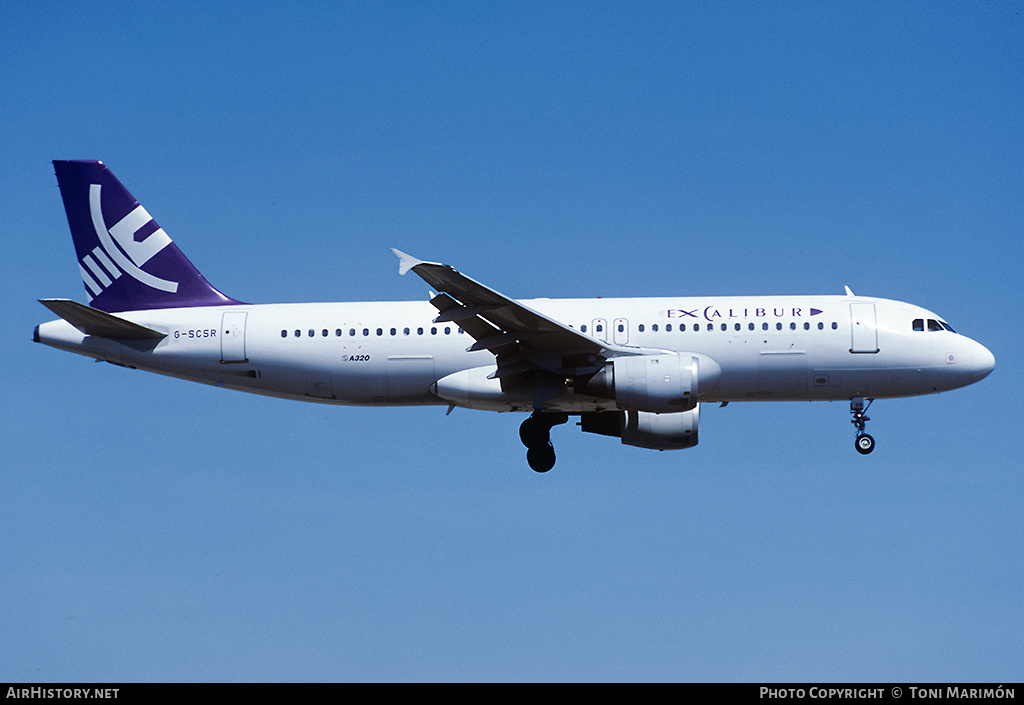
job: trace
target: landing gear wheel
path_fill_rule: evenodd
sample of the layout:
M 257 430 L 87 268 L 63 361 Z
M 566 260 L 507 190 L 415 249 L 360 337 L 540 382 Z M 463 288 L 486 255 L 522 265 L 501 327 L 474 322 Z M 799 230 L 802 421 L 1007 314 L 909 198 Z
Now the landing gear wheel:
M 544 447 L 537 447 L 529 448 L 527 452 L 527 459 L 530 466 L 535 472 L 542 473 L 548 472 L 554 465 L 556 461 L 556 456 L 553 448 L 549 443 Z
M 858 435 L 855 442 L 857 451 L 861 454 L 864 455 L 870 454 L 875 448 L 875 441 L 871 435 L 866 433 Z
M 535 411 L 520 425 L 520 439 L 527 448 L 527 459 L 531 468 L 538 473 L 548 472 L 554 465 L 556 460 L 554 448 L 550 442 L 550 430 L 553 426 L 566 423 L 569 415 L 562 413 L 547 413 Z
M 535 415 L 529 417 L 521 424 L 519 433 L 521 441 L 526 448 L 540 447 L 549 443 L 549 434 L 550 426 L 545 423 L 543 419 Z
M 853 417 L 852 422 L 858 431 L 855 443 L 856 450 L 862 455 L 866 455 L 872 452 L 875 446 L 875 442 L 872 436 L 865 432 L 866 423 L 870 420 L 866 413 L 874 399 L 868 399 L 865 405 L 865 399 L 860 397 L 855 397 L 851 399 L 851 405 L 850 410 Z

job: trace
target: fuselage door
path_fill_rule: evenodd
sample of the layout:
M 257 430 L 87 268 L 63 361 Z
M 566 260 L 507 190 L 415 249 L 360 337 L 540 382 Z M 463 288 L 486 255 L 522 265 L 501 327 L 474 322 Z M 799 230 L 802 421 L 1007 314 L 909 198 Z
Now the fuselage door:
M 875 304 L 871 303 L 850 303 L 852 332 L 851 353 L 879 353 L 877 333 Z
M 231 311 L 223 313 L 220 339 L 221 343 L 221 363 L 247 362 L 245 347 L 245 334 L 247 313 L 243 311 Z
M 613 323 L 613 336 L 614 344 L 619 345 L 628 345 L 629 333 L 628 320 L 624 318 L 616 318 Z

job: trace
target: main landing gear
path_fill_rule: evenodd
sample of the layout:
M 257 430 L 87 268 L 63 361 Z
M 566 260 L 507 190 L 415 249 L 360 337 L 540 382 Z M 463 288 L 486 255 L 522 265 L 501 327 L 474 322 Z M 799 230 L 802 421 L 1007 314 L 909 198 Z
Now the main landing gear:
M 873 437 L 865 432 L 866 422 L 870 420 L 866 415 L 866 411 L 874 400 L 870 398 L 865 406 L 865 399 L 860 397 L 856 397 L 851 400 L 851 413 L 854 418 L 850 421 L 857 427 L 857 436 L 855 442 L 856 450 L 861 454 L 866 455 L 872 452 L 875 447 L 875 441 Z
M 527 450 L 527 459 L 530 466 L 535 472 L 542 473 L 547 472 L 554 466 L 556 459 L 554 449 L 550 441 L 550 430 L 553 426 L 563 424 L 568 421 L 568 415 L 564 413 L 547 413 L 536 411 L 520 425 L 520 438 Z

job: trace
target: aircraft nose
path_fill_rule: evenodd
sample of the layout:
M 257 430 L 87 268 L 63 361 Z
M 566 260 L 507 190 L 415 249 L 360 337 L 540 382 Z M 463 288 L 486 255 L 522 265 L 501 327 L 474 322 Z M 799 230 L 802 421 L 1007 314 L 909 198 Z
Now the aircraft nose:
M 988 376 L 994 368 L 995 362 L 994 355 L 984 346 L 972 340 L 973 344 L 971 348 L 970 361 L 968 372 L 971 378 L 971 382 L 976 382 Z

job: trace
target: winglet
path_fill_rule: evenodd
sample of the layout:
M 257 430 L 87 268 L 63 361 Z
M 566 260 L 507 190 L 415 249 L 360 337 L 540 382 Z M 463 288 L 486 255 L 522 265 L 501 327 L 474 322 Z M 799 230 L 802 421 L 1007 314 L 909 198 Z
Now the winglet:
M 415 266 L 424 262 L 414 257 L 392 247 L 391 250 L 400 260 L 399 267 L 399 274 L 404 275 Z

